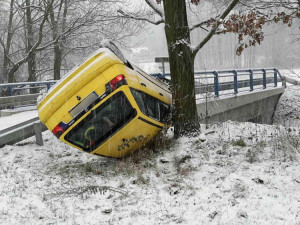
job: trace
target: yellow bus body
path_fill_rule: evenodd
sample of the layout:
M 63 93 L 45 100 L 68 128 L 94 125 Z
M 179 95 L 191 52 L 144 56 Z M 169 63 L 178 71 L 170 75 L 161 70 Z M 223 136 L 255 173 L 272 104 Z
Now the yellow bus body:
M 135 66 L 128 67 L 113 53 L 109 49 L 101 48 L 91 56 L 83 63 L 61 79 L 47 94 L 39 103 L 37 108 L 41 122 L 45 124 L 50 131 L 53 131 L 59 123 L 69 124 L 68 128 L 63 133 L 58 139 L 78 149 L 83 150 L 82 148 L 70 142 L 65 139 L 66 135 L 78 124 L 88 116 L 96 109 L 117 93 L 124 94 L 132 107 L 136 112 L 134 118 L 108 138 L 99 146 L 91 151 L 90 153 L 104 156 L 120 158 L 140 148 L 148 141 L 152 139 L 165 124 L 142 113 L 131 91 L 131 88 L 144 93 L 155 98 L 169 106 L 170 106 L 172 101 L 171 94 L 166 85 L 145 73 Z M 88 110 L 80 111 L 80 115 L 72 125 L 75 116 L 69 113 L 75 108 L 85 99 L 89 97 L 92 92 L 101 97 L 106 91 L 105 85 L 121 73 L 125 77 L 127 84 L 121 86 L 103 98 Z

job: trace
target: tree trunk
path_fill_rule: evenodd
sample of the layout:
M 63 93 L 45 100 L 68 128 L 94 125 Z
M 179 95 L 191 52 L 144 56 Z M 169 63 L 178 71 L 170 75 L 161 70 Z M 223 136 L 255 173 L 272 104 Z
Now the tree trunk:
M 31 13 L 30 0 L 26 0 L 26 23 L 27 41 L 27 52 L 29 52 L 32 48 L 34 44 L 34 39 L 33 24 L 32 17 Z M 30 52 L 28 58 L 28 80 L 29 82 L 34 81 L 36 81 L 36 53 L 34 52 Z M 32 92 L 36 92 L 38 90 L 32 89 Z
M 163 0 L 165 15 L 165 31 L 168 48 L 173 92 L 173 96 L 175 107 L 175 111 L 173 116 L 174 124 L 174 132 L 175 138 L 186 135 L 198 133 L 200 132 L 200 126 L 198 118 L 195 96 L 194 75 L 194 57 L 190 48 L 190 33 L 187 20 L 186 4 L 184 0 Z
M 62 49 L 60 47 L 60 43 L 56 43 L 54 47 L 54 80 L 60 80 L 61 76 L 60 75 L 62 59 Z
M 68 1 L 66 0 L 61 0 L 61 6 L 64 5 L 63 10 L 62 18 L 59 16 L 61 12 L 59 10 L 57 18 L 55 18 L 54 11 L 52 7 L 50 7 L 50 18 L 52 30 L 53 34 L 52 35 L 54 41 L 59 35 L 59 34 L 64 32 L 66 27 L 66 19 L 68 11 Z M 61 37 L 61 43 L 59 40 L 58 42 L 54 44 L 54 66 L 53 64 L 54 72 L 54 80 L 60 80 L 61 76 L 61 68 L 63 53 L 64 48 L 63 47 L 62 42 L 64 42 L 64 36 Z M 62 6 L 58 9 L 62 10 Z
M 28 82 L 36 81 L 37 80 L 36 75 L 36 56 L 35 52 L 33 52 L 29 54 L 28 61 L 28 74 L 29 74 L 28 78 Z M 30 49 L 33 47 L 31 46 L 29 49 Z
M 7 32 L 7 37 L 4 51 L 3 66 L 4 79 L 8 81 L 10 83 L 14 82 L 14 74 L 9 74 L 9 68 L 10 62 L 8 56 L 9 58 L 11 44 L 13 35 L 12 25 L 13 21 L 13 13 L 14 15 L 13 8 L 14 0 L 11 0 L 10 5 L 9 19 L 8 23 Z

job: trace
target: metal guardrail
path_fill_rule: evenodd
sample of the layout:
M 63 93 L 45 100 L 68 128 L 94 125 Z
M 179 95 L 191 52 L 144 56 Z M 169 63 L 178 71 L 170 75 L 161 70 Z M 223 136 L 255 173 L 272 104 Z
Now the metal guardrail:
M 38 89 L 42 89 L 46 88 L 47 92 L 51 87 L 51 86 L 57 82 L 58 81 L 55 80 L 51 81 L 46 81 L 32 82 L 28 82 L 12 83 L 0 84 L 0 90 L 8 90 L 8 96 L 13 96 L 15 91 L 25 90 Z
M 42 132 L 48 129 L 40 122 L 38 117 L 35 118 L 31 119 L 18 124 L 8 128 L 0 131 L 0 148 L 3 147 L 8 144 L 14 144 L 27 138 L 34 136 L 36 137 L 36 143 L 39 145 L 43 145 Z

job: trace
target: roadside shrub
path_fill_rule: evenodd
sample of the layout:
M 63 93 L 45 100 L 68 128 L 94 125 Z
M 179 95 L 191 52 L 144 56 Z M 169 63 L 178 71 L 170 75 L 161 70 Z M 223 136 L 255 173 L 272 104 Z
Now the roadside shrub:
M 232 143 L 233 147 L 234 146 L 246 147 L 246 145 L 245 141 L 241 138 L 237 140 Z

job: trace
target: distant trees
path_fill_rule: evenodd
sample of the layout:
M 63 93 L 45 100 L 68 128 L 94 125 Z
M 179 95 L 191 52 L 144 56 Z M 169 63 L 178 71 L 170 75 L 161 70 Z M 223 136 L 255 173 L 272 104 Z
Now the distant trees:
M 275 1 L 253 0 L 248 1 L 244 0 L 211 1 L 199 0 L 144 0 L 152 10 L 151 15 L 156 14 L 160 19 L 152 20 L 144 17 L 140 17 L 128 12 L 120 12 L 124 17 L 139 20 L 146 20 L 153 24 L 165 23 L 165 32 L 168 48 L 173 91 L 173 96 L 175 104 L 174 124 L 175 130 L 175 137 L 193 133 L 198 133 L 200 129 L 198 118 L 195 98 L 194 75 L 194 60 L 197 53 L 210 41 L 213 36 L 228 33 L 234 33 L 238 34 L 238 46 L 235 53 L 239 56 L 244 49 L 261 43 L 264 39 L 263 24 L 274 22 L 274 23 L 281 22 L 291 27 L 293 23 L 293 19 L 300 18 L 299 1 Z M 203 38 L 195 44 L 192 44 L 190 34 L 195 29 L 202 29 Z M 206 10 L 210 10 L 208 14 Z
M 88 52 L 97 48 L 102 40 L 108 38 L 121 44 L 126 45 L 129 37 L 138 32 L 142 26 L 142 22 L 137 23 L 133 21 L 119 17 L 116 10 L 124 4 L 128 4 L 127 0 L 103 1 L 92 0 L 88 1 L 60 0 L 24 0 L 20 1 L 12 0 L 4 0 L 0 8 L 1 21 L 0 26 L 0 64 L 1 62 L 0 77 L 2 82 L 14 82 L 18 80 L 18 73 L 22 67 L 22 80 L 34 81 L 47 74 L 53 74 L 53 79 L 60 79 L 62 70 L 71 62 L 76 61 L 76 54 L 81 54 L 80 58 Z M 27 72 L 23 71 L 27 68 Z
M 9 9 L 9 13 L 7 27 L 2 29 L 7 31 L 2 33 L 3 35 L 0 39 L 0 41 L 4 55 L 3 66 L 3 78 L 9 82 L 15 82 L 15 74 L 18 70 L 24 63 L 28 63 L 28 81 L 32 81 L 35 80 L 36 59 L 36 52 L 39 46 L 42 42 L 43 36 L 43 31 L 44 25 L 47 19 L 49 10 L 49 6 L 53 2 L 45 2 L 44 5 L 39 4 L 37 5 L 32 5 L 30 0 L 26 0 L 22 5 L 17 5 L 14 0 L 10 0 Z M 38 12 L 34 12 L 30 9 L 35 8 L 39 11 Z M 40 8 L 43 7 L 43 10 Z

